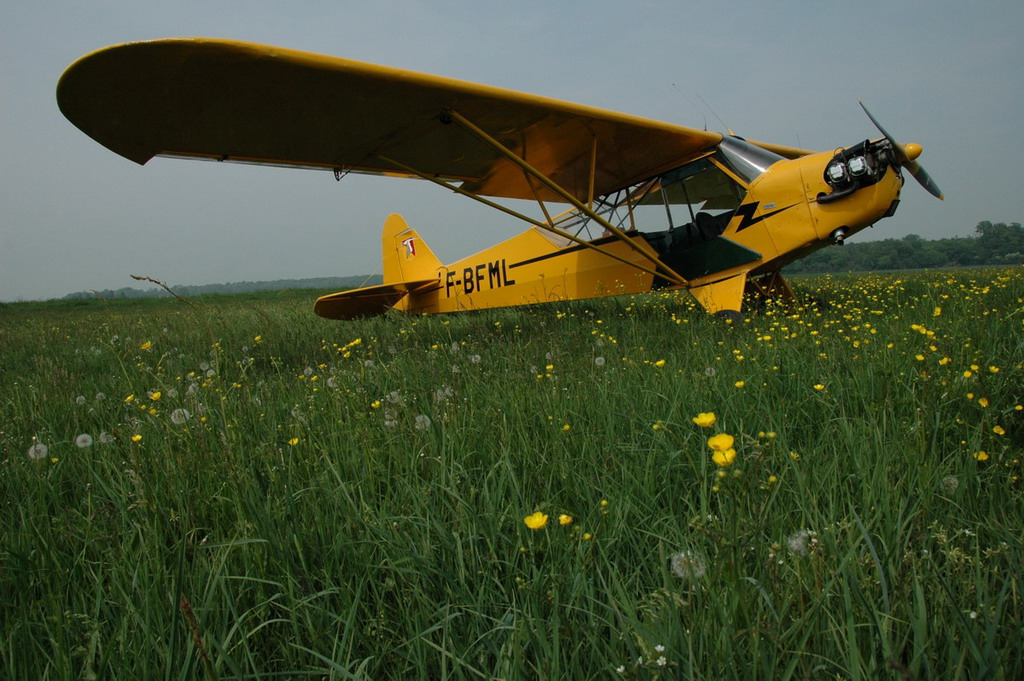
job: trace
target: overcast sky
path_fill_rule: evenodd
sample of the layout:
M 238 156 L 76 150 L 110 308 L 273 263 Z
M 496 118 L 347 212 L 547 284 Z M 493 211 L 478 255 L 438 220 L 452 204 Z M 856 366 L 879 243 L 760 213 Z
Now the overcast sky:
M 400 211 L 445 262 L 461 258 L 520 231 L 525 225 L 425 182 L 350 175 L 337 183 L 331 173 L 159 159 L 141 167 L 101 147 L 63 118 L 55 103 L 56 80 L 73 60 L 100 47 L 130 41 L 179 36 L 219 37 L 251 41 L 377 63 L 534 93 L 699 128 L 733 131 L 749 138 L 819 149 L 849 145 L 878 135 L 856 103 L 860 98 L 899 141 L 923 144 L 921 161 L 947 196 L 942 203 L 908 180 L 898 214 L 855 238 L 969 236 L 979 221 L 1024 222 L 1024 189 L 1020 185 L 1024 113 L 1024 2 L 872 1 L 847 2 L 616 2 L 557 0 L 498 3 L 450 1 L 302 2 L 241 1 L 54 0 L 0 3 L 0 301 L 43 299 L 75 291 L 136 285 L 128 274 L 144 274 L 176 285 L 380 273 L 380 228 L 387 214 Z

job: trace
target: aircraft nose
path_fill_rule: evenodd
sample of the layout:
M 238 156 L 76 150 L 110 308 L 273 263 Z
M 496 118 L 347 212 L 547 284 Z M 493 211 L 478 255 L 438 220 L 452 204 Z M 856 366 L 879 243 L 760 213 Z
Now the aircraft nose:
M 903 146 L 904 152 L 908 160 L 912 161 L 918 158 L 923 150 L 921 145 L 914 143 L 908 143 Z

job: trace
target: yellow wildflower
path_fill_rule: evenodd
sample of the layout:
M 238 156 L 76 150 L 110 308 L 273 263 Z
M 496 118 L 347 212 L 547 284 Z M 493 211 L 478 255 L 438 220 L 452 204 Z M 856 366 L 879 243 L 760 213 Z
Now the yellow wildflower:
M 816 384 L 813 386 L 816 391 L 820 391 L 825 389 L 825 385 L 818 383 L 820 384 Z
M 571 515 L 561 514 L 559 517 L 559 524 L 563 526 L 568 525 L 572 523 L 574 519 Z
M 666 362 L 664 359 L 660 359 L 655 362 L 654 361 L 654 366 L 660 368 L 665 366 Z
M 549 516 L 538 511 L 524 518 L 524 523 L 530 530 L 538 530 L 543 528 L 546 526 Z
M 706 441 L 709 448 L 717 452 L 722 452 L 731 449 L 734 443 L 734 437 L 728 434 L 720 433 L 713 436 Z
M 296 446 L 299 442 L 299 438 L 295 437 L 288 439 L 288 444 L 291 446 Z
M 1006 431 L 999 425 L 995 425 L 992 430 L 996 434 L 1002 436 L 1003 434 L 1004 436 Z
M 738 381 L 734 384 L 736 388 L 742 389 L 745 385 L 745 381 L 739 380 L 741 381 Z
M 989 407 L 989 402 L 987 398 L 982 397 L 978 399 L 978 401 L 979 405 L 985 408 Z
M 736 454 L 735 449 L 731 448 L 723 451 L 715 451 L 712 457 L 714 463 L 721 467 L 727 467 L 733 464 Z
M 695 424 L 701 427 L 708 428 L 712 427 L 717 422 L 717 418 L 714 412 L 702 412 L 692 419 Z
M 142 435 L 140 434 L 135 434 L 130 437 L 132 442 L 138 442 L 142 440 Z
M 147 340 L 139 346 L 139 349 L 144 351 L 150 349 L 152 345 L 151 341 Z
M 155 391 L 150 395 L 150 399 L 157 401 L 161 399 L 162 393 L 159 391 Z
M 985 461 L 989 459 L 989 455 L 984 450 L 973 453 L 973 456 L 976 460 L 981 461 Z

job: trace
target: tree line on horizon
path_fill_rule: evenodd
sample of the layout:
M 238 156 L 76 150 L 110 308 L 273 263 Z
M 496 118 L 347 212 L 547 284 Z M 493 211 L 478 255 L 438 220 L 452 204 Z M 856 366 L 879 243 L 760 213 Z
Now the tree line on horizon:
M 330 289 L 343 290 L 378 284 L 383 280 L 380 274 L 339 277 L 328 277 L 297 279 L 285 279 L 266 281 L 246 281 L 204 285 L 173 285 L 169 288 L 180 296 L 189 297 L 200 295 L 244 293 L 290 289 Z M 81 299 L 109 299 L 167 297 L 172 296 L 166 290 L 154 287 L 146 288 L 123 287 L 118 289 L 110 289 L 74 292 L 63 296 L 64 300 Z
M 870 242 L 848 242 L 839 248 L 824 248 L 785 267 L 786 274 L 836 273 L 868 271 L 1024 264 L 1024 227 L 1019 223 L 995 223 L 983 221 L 977 224 L 974 236 L 937 239 L 926 239 L 916 234 Z M 382 283 L 381 274 L 341 277 L 329 277 L 264 281 L 248 281 L 196 286 L 171 286 L 172 290 L 183 296 L 242 293 L 288 289 L 328 289 L 343 290 Z M 171 295 L 162 289 L 124 287 L 97 291 L 83 291 L 67 294 L 64 299 L 165 297 Z
M 1011 265 L 1024 263 L 1024 227 L 1019 223 L 995 223 L 983 221 L 977 224 L 974 236 L 936 239 L 926 239 L 916 234 L 870 242 L 847 242 L 843 247 L 822 249 L 785 267 L 785 274 L 833 273 L 888 270 L 945 268 L 976 266 Z

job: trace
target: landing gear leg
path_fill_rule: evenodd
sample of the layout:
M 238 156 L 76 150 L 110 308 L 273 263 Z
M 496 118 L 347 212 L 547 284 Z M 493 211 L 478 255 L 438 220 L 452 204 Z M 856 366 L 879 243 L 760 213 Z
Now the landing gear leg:
M 764 304 L 771 300 L 789 303 L 795 300 L 793 292 L 779 271 L 767 273 L 756 278 L 747 279 L 745 290 L 746 295 Z

